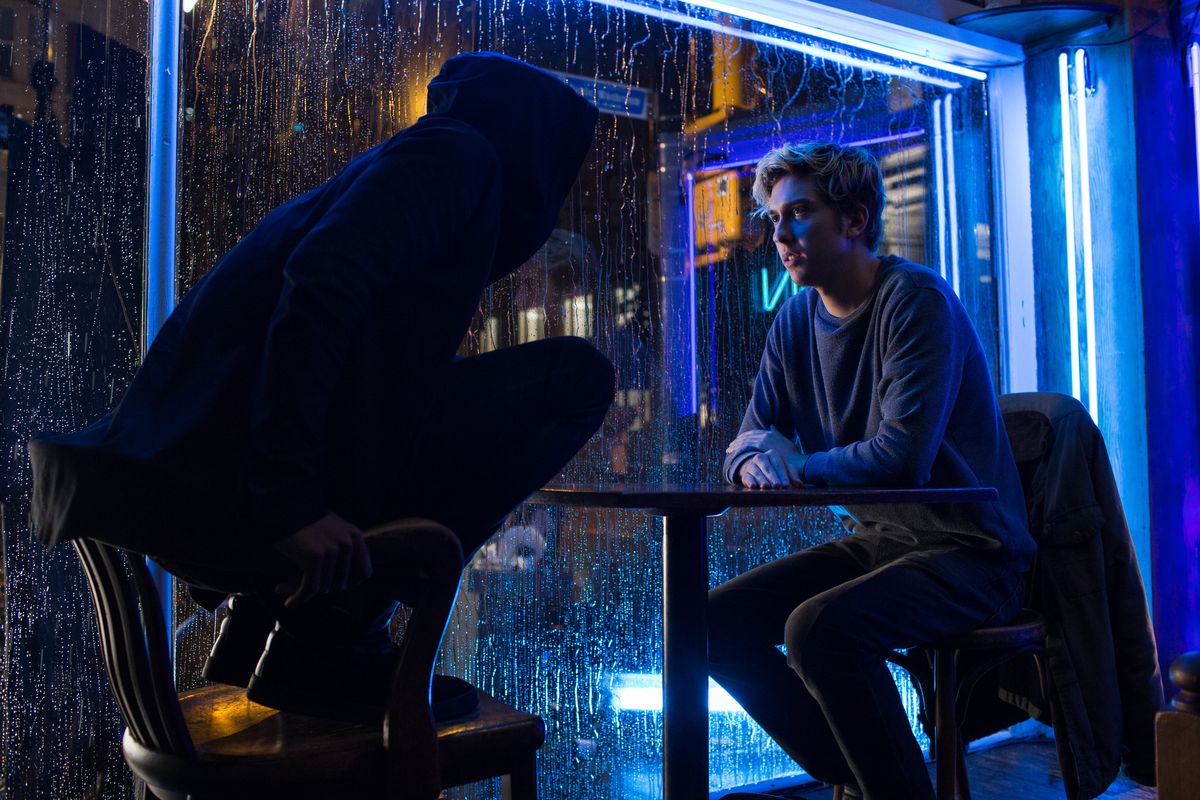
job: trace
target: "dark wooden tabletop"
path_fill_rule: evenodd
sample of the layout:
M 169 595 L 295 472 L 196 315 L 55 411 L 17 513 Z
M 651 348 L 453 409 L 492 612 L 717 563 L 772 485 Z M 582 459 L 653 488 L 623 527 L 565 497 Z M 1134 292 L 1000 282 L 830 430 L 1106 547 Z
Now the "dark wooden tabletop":
M 573 484 L 547 485 L 530 497 L 529 502 L 559 505 L 632 509 L 650 509 L 681 512 L 744 507 L 959 503 L 987 502 L 999 499 L 995 488 L 886 488 L 852 487 L 823 488 L 811 487 L 765 490 L 751 490 L 719 484 L 691 485 L 613 483 L 609 484 Z

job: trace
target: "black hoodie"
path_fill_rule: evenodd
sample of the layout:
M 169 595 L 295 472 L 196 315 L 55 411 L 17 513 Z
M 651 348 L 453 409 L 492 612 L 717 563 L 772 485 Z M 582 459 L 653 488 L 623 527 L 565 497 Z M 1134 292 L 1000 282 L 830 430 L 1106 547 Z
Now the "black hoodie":
M 591 144 L 597 111 L 562 81 L 522 62 L 490 52 L 451 57 L 429 85 L 428 113 L 411 126 L 354 160 L 330 181 L 272 211 L 184 297 L 157 335 L 122 402 L 114 411 L 88 428 L 70 435 L 42 434 L 29 443 L 34 472 L 33 520 L 38 538 L 49 547 L 61 538 L 87 536 L 170 558 L 174 552 L 162 519 L 244 517 L 255 537 L 276 542 L 331 511 L 321 482 L 327 438 L 338 434 L 338 415 L 370 413 L 370 397 L 355 407 L 355 386 L 346 386 L 347 365 L 435 364 L 453 358 L 485 286 L 522 265 L 546 241 Z M 398 375 L 396 391 L 421 391 Z

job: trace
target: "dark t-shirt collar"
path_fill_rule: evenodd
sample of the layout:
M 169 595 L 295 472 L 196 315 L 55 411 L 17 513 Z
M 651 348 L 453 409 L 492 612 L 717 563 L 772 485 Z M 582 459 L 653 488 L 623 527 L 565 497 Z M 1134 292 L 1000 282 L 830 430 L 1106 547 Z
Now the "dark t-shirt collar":
M 836 330 L 844 327 L 856 320 L 865 316 L 873 304 L 886 275 L 894 266 L 903 261 L 898 255 L 886 255 L 879 258 L 879 264 L 870 293 L 864 302 L 850 314 L 844 317 L 836 317 L 827 310 L 821 297 L 814 291 L 817 316 L 827 330 Z

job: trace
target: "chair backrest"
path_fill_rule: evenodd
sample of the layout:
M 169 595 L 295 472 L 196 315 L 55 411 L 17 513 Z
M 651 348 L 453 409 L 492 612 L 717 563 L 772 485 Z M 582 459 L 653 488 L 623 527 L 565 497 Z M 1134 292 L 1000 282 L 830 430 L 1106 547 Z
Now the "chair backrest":
M 1074 398 L 1052 393 L 1020 393 L 1001 396 L 1000 401 L 1002 416 L 1021 482 L 1027 515 L 1027 526 L 1036 541 L 1040 538 L 1041 512 L 1035 506 L 1035 491 L 1034 482 L 1039 466 L 1054 444 L 1055 432 L 1047 410 L 1079 403 Z M 1040 557 L 1035 553 L 1028 575 L 1025 591 L 1024 606 L 1033 607 Z
M 436 796 L 438 789 L 438 739 L 430 706 L 430 686 L 435 658 L 456 597 L 464 558 L 457 537 L 446 528 L 428 520 L 405 519 L 368 531 L 377 577 L 391 583 L 415 582 L 414 602 L 391 687 L 382 732 L 392 784 Z M 165 630 L 158 595 L 142 556 L 95 540 L 73 539 L 91 590 L 99 626 L 102 654 L 112 688 L 131 736 L 142 746 L 160 753 L 191 757 L 196 751 L 182 714 L 172 677 Z
M 139 744 L 159 752 L 185 756 L 193 755 L 195 751 L 178 702 L 169 659 L 165 626 L 158 594 L 142 556 L 90 539 L 80 538 L 73 541 L 82 563 L 91 592 L 98 623 L 103 658 L 115 698 L 131 735 Z
M 1027 511 L 1031 511 L 1033 478 L 1036 468 L 1053 443 L 1054 431 L 1049 419 L 1045 414 L 1033 409 L 1026 408 L 1013 400 L 1019 396 L 1009 395 L 1002 399 L 1001 407 L 1004 424 L 1020 477 L 1026 503 Z M 1024 397 L 1034 396 L 1030 394 Z

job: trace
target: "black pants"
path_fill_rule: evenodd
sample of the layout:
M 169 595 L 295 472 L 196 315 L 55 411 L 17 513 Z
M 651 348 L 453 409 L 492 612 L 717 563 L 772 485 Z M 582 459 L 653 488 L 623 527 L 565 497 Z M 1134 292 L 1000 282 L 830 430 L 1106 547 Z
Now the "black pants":
M 996 554 L 955 545 L 915 547 L 888 540 L 854 536 L 842 541 L 825 544 L 753 569 L 712 590 L 709 595 L 710 673 L 794 760 L 816 779 L 835 784 L 856 782 L 870 800 L 933 798 L 923 759 L 883 655 L 891 650 L 928 643 L 978 627 L 1008 622 L 1021 607 L 1022 567 Z M 786 656 L 776 647 L 785 644 Z
M 446 363 L 423 375 L 389 376 L 390 390 L 362 400 L 362 408 L 383 411 L 354 414 L 355 397 L 340 398 L 338 422 L 328 444 L 326 495 L 334 511 L 364 529 L 404 517 L 425 517 L 446 525 L 458 536 L 468 559 L 499 527 L 507 516 L 532 492 L 554 478 L 599 427 L 613 398 L 614 373 L 610 362 L 584 339 L 565 337 L 533 342 Z M 246 537 L 226 537 L 217 548 L 200 541 L 194 558 L 158 559 L 163 566 L 189 584 L 224 593 L 264 594 L 295 571 L 273 548 Z M 367 380 L 360 375 L 350 382 L 360 393 Z M 398 390 L 410 381 L 411 391 Z

